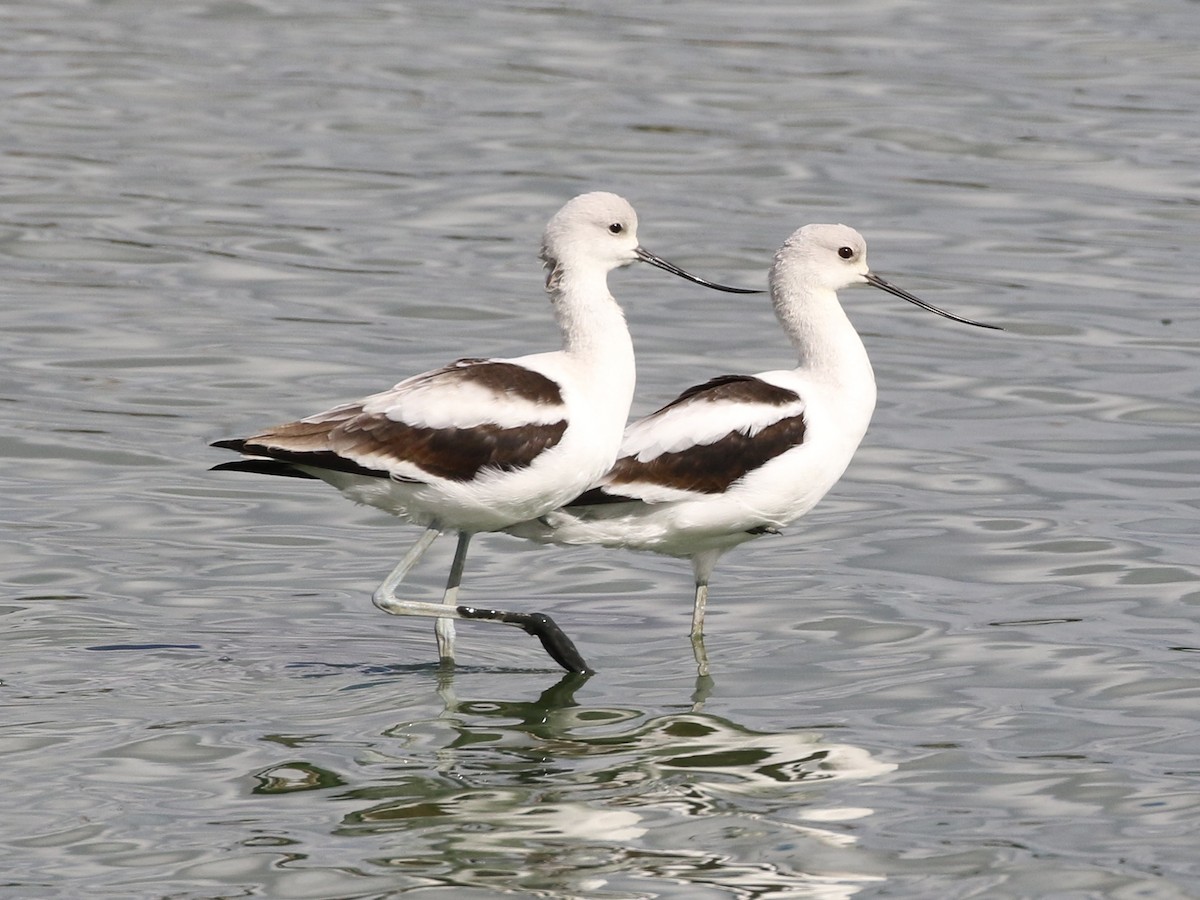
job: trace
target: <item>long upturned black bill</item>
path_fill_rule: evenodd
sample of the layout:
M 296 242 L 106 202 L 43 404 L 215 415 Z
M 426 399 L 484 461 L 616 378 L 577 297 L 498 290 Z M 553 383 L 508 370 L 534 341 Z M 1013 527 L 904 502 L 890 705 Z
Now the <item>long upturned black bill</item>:
M 865 276 L 867 283 L 903 299 L 921 308 L 957 322 L 994 330 L 1003 330 L 1002 327 L 974 321 L 948 312 L 932 305 L 904 290 L 893 285 L 877 275 L 869 273 Z
M 635 252 L 638 259 L 697 284 L 702 286 L 721 291 L 740 294 L 755 294 L 766 293 L 762 290 L 741 288 L 724 285 L 706 280 L 690 273 L 638 246 Z

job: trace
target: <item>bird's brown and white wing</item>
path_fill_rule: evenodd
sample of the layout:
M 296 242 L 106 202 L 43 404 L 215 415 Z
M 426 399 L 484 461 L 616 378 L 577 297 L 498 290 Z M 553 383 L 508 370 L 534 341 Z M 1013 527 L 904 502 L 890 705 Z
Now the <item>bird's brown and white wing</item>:
M 409 378 L 391 389 L 264 432 L 242 441 L 226 441 L 216 444 L 248 455 L 311 469 L 322 469 L 425 483 L 439 479 L 465 483 L 492 471 L 510 471 L 526 467 L 559 442 L 567 426 L 567 411 L 559 383 L 514 361 L 463 359 L 445 367 Z
M 743 477 L 805 441 L 804 403 L 798 393 L 754 376 L 727 375 L 690 388 L 658 411 L 630 425 L 626 431 L 620 457 L 599 486 L 583 495 L 575 504 L 583 504 L 636 500 L 650 504 L 708 497 L 725 493 Z

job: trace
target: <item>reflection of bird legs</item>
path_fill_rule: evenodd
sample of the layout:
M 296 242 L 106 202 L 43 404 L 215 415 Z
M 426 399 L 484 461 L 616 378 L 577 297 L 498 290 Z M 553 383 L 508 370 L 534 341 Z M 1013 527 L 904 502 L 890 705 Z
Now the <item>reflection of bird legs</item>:
M 713 679 L 707 674 L 698 674 L 695 680 L 693 691 L 691 696 L 692 712 L 702 712 L 705 704 L 711 694 L 715 684 Z
M 523 613 L 456 605 L 471 533 L 460 532 L 442 603 L 404 600 L 395 596 L 395 592 L 403 580 L 442 532 L 442 524 L 435 522 L 429 526 L 401 561 L 373 594 L 373 603 L 381 610 L 393 615 L 412 615 L 434 617 L 438 620 L 435 629 L 438 641 L 440 658 L 447 663 L 454 663 L 454 618 L 487 620 L 515 626 L 538 638 L 546 652 L 563 668 L 573 672 L 588 672 L 592 671 L 570 640 L 550 617 L 542 613 Z

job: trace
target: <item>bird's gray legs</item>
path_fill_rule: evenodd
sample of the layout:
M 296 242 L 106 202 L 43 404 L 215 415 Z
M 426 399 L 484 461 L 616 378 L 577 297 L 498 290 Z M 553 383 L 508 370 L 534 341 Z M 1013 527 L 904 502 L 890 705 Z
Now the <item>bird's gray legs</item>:
M 708 593 L 708 585 L 707 580 L 702 580 L 698 578 L 695 584 L 695 596 L 690 635 L 694 639 L 702 637 L 703 633 L 704 618 Z
M 708 593 L 708 584 L 711 573 L 722 551 L 718 548 L 697 553 L 691 558 L 695 579 L 695 594 L 691 630 L 690 634 L 698 675 L 705 676 L 709 674 L 709 664 L 703 638 L 704 619 Z
M 457 604 L 457 597 L 463 573 L 468 548 L 472 535 L 468 532 L 459 532 L 456 549 L 443 598 L 442 605 L 453 611 Z M 435 625 L 435 633 L 438 643 L 440 660 L 453 663 L 454 653 L 455 628 L 452 617 L 437 618 Z
M 372 595 L 376 607 L 390 615 L 412 615 L 438 618 L 435 630 L 442 659 L 453 662 L 454 619 L 472 619 L 487 620 L 515 626 L 538 638 L 549 655 L 567 671 L 588 673 L 592 671 L 578 652 L 573 643 L 549 616 L 539 613 L 521 613 L 456 605 L 471 534 L 460 532 L 455 554 L 442 603 L 433 603 L 401 599 L 394 594 L 403 580 L 442 532 L 442 525 L 434 522 L 421 536 L 401 561 Z
M 691 557 L 695 581 L 695 595 L 691 631 L 691 636 L 694 640 L 702 637 L 704 625 L 705 610 L 707 601 L 709 577 L 723 549 L 711 549 L 698 553 Z
M 442 527 L 436 522 L 429 526 L 405 556 L 373 594 L 373 602 L 379 609 L 394 615 L 404 615 L 404 610 L 397 608 L 405 605 L 406 601 L 400 600 L 394 596 L 395 591 L 403 580 L 442 532 Z
M 394 594 L 403 580 L 442 532 L 442 526 L 436 522 L 429 526 L 401 561 L 373 594 L 373 602 L 380 609 L 392 615 L 413 615 L 436 616 L 435 633 L 439 649 L 439 655 L 442 660 L 453 662 L 455 632 L 452 617 L 458 617 L 456 605 L 471 534 L 459 531 L 456 551 L 441 604 L 404 600 Z

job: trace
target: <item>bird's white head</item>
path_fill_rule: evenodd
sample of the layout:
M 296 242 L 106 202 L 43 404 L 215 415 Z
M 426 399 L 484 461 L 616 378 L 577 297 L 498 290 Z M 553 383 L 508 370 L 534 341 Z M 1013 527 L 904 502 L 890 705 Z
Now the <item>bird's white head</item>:
M 554 215 L 546 226 L 540 255 L 548 270 L 547 287 L 552 289 L 565 271 L 593 270 L 605 274 L 613 269 L 638 260 L 637 216 L 632 206 L 622 198 L 609 192 L 592 192 L 575 196 Z
M 842 288 L 868 281 L 869 270 L 866 258 L 866 244 L 862 235 L 850 227 L 838 224 L 809 224 L 795 231 L 778 250 L 772 270 L 772 282 L 785 280 L 798 282 L 810 290 L 816 289 L 836 292 Z

